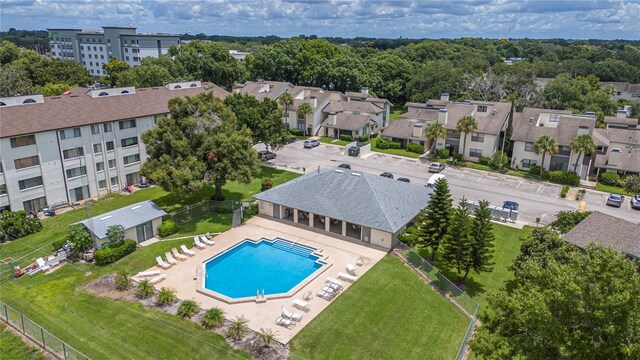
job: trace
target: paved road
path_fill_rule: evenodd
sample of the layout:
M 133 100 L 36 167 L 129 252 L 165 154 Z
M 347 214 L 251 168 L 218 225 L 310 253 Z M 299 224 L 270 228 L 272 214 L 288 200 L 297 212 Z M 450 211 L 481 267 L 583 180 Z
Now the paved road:
M 555 213 L 562 210 L 577 210 L 579 206 L 578 201 L 559 198 L 560 185 L 531 181 L 521 178 L 458 167 L 447 167 L 444 172 L 449 182 L 452 194 L 456 201 L 463 196 L 470 200 L 488 200 L 494 205 L 501 205 L 504 200 L 517 201 L 520 205 L 519 221 L 535 225 L 535 218 L 540 217 L 542 225 L 553 221 Z M 364 158 L 349 157 L 344 147 L 323 144 L 313 149 L 303 149 L 303 142 L 299 141 L 276 151 L 277 158 L 268 162 L 273 165 L 301 172 L 313 171 L 319 167 L 324 168 L 335 167 L 342 163 L 349 163 L 353 170 L 373 173 L 390 172 L 396 177 L 408 177 L 413 184 L 425 185 L 431 174 L 427 173 L 428 162 L 422 160 L 377 153 L 374 152 Z M 595 210 L 635 222 L 640 222 L 640 211 L 631 209 L 629 201 L 625 200 L 623 207 L 619 209 L 605 206 L 606 194 L 588 190 L 584 200 L 587 204 L 587 210 Z M 257 149 L 264 149 L 264 145 L 256 145 Z

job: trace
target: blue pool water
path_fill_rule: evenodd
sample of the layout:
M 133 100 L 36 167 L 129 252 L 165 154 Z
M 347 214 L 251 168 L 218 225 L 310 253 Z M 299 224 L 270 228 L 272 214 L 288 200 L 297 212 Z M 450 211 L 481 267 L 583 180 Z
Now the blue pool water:
M 323 266 L 315 261 L 319 258 L 310 254 L 314 249 L 309 248 L 278 239 L 273 242 L 263 239 L 257 243 L 246 240 L 235 247 L 205 263 L 205 288 L 222 294 L 231 298 L 256 297 L 256 291 L 264 291 L 265 295 L 286 293 L 310 275 Z

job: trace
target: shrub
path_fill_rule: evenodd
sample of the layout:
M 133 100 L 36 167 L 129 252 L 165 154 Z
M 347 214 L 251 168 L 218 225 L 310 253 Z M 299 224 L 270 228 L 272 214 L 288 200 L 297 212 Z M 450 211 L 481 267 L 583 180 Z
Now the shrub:
M 118 245 L 124 241 L 125 239 L 125 230 L 123 226 L 119 224 L 115 224 L 108 227 L 106 233 L 110 245 Z
M 105 248 L 98 250 L 94 253 L 94 258 L 97 265 L 104 265 L 112 263 L 129 254 L 136 250 L 137 242 L 128 238 L 127 240 L 116 246 L 105 247 Z
M 437 151 L 437 153 L 439 158 L 447 158 L 451 155 L 450 154 L 448 149 L 441 149 Z
M 424 148 L 422 145 L 415 143 L 408 143 L 407 145 L 407 149 L 408 151 L 420 154 L 424 153 Z
M 357 139 L 358 142 L 367 142 L 369 140 L 369 136 L 367 135 L 360 135 L 362 136 L 358 136 Z
M 390 149 L 401 149 L 402 147 L 402 145 L 398 142 L 389 142 L 388 147 Z
M 176 298 L 176 294 L 175 290 L 169 288 L 163 287 L 160 290 L 157 295 L 156 303 L 161 306 L 167 305 L 171 305 L 175 300 Z
M 136 289 L 136 296 L 142 299 L 147 298 L 153 294 L 154 292 L 154 288 L 150 281 L 147 279 L 143 279 L 145 280 L 140 281 Z
M 416 235 L 412 234 L 402 234 L 398 236 L 398 240 L 409 246 L 412 246 L 418 243 L 418 238 Z
M 492 156 L 490 159 L 489 164 L 492 168 L 496 169 L 500 169 L 502 168 L 509 163 L 509 159 L 507 155 L 503 152 L 499 151 L 496 151 Z
M 271 179 L 267 178 L 265 178 L 261 180 L 261 191 L 265 191 L 270 189 L 273 187 L 273 183 Z
M 611 172 L 605 172 L 601 174 L 600 175 L 599 179 L 603 184 L 608 185 L 616 186 L 620 183 L 620 178 L 619 174 Z
M 529 172 L 533 174 L 540 174 L 541 168 L 541 167 L 537 165 L 533 165 L 529 167 Z
M 268 347 L 272 346 L 270 345 L 276 341 L 277 341 L 278 336 L 278 332 L 273 330 L 269 329 L 260 328 L 260 330 L 257 334 L 259 341 L 262 345 L 264 347 Z
M 169 219 L 164 221 L 163 222 L 158 228 L 158 232 L 161 238 L 162 237 L 166 237 L 178 232 L 179 229 L 177 223 L 174 221 Z
M 383 137 L 381 137 L 377 139 L 376 144 L 375 144 L 378 149 L 401 149 L 402 147 L 400 143 L 391 141 Z
M 221 308 L 214 307 L 207 310 L 203 315 L 201 321 L 202 326 L 209 329 L 216 327 L 220 325 L 224 322 L 224 312 Z
M 353 137 L 351 135 L 345 134 L 343 134 L 339 136 L 340 140 L 345 141 L 353 141 Z
M 627 175 L 624 181 L 624 187 L 626 191 L 632 194 L 640 194 L 640 175 Z
M 190 318 L 194 316 L 198 311 L 199 307 L 198 303 L 194 300 L 185 300 L 181 302 L 177 311 L 177 315 L 183 318 Z
M 490 157 L 480 156 L 479 159 L 478 163 L 482 165 L 490 165 L 491 161 L 491 159 Z
M 242 337 L 248 330 L 248 325 L 247 327 L 248 320 L 242 317 L 236 317 L 229 326 L 227 330 L 227 336 L 237 341 L 239 341 Z
M 130 287 L 131 283 L 129 276 L 123 269 L 116 274 L 115 282 L 115 286 L 116 290 L 121 291 L 127 290 Z
M 305 135 L 305 131 L 304 130 L 296 129 L 289 129 L 289 131 L 292 135 L 297 136 L 303 136 Z
M 39 220 L 31 217 L 27 217 L 27 213 L 22 210 L 14 212 L 5 211 L 1 212 L 0 219 L 0 240 L 3 241 L 9 238 L 17 239 L 39 231 L 42 229 L 42 225 Z
M 378 137 L 379 133 L 377 132 L 375 132 L 371 134 L 371 138 L 373 139 Z
M 454 161 L 459 162 L 461 162 L 463 158 L 462 154 L 458 153 L 454 153 L 456 154 L 453 154 Z
M 76 224 L 68 227 L 67 230 L 67 239 L 71 245 L 73 252 L 77 254 L 82 253 L 87 250 L 93 247 L 93 241 L 91 235 L 85 226 L 81 224 Z
M 592 213 L 589 211 L 582 212 L 576 211 L 561 211 L 556 215 L 556 219 L 550 223 L 551 228 L 563 234 L 568 232 L 579 223 Z
M 566 198 L 568 192 L 570 188 L 566 185 L 564 185 L 561 190 L 560 195 L 561 198 Z
M 552 182 L 564 185 L 578 186 L 580 182 L 580 178 L 578 175 L 566 172 L 560 171 L 549 171 L 543 173 L 542 176 L 543 179 Z
M 51 245 L 52 250 L 55 251 L 63 247 L 67 240 L 64 238 L 63 238 L 53 242 Z

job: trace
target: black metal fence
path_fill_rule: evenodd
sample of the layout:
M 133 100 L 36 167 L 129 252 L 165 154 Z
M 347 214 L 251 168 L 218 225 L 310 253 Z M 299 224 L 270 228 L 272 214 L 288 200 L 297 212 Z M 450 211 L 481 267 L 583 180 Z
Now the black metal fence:
M 191 221 L 215 214 L 226 213 L 232 213 L 241 206 L 241 202 L 236 200 L 228 201 L 216 201 L 211 200 L 183 207 L 168 215 L 166 215 L 180 225 Z

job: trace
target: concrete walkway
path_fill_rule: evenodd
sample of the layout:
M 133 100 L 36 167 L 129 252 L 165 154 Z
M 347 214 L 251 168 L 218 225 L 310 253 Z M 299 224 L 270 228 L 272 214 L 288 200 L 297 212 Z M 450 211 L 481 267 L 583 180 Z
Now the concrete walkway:
M 233 211 L 232 220 L 232 228 L 234 228 L 240 226 L 242 222 L 242 213 L 241 209 L 237 209 Z

